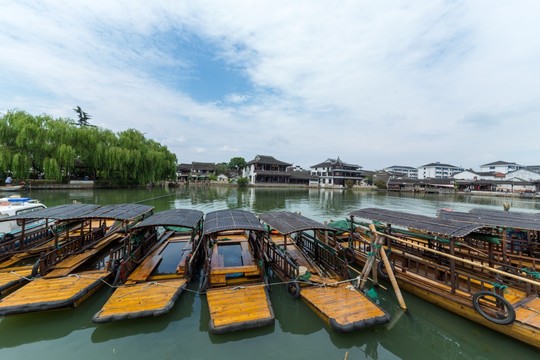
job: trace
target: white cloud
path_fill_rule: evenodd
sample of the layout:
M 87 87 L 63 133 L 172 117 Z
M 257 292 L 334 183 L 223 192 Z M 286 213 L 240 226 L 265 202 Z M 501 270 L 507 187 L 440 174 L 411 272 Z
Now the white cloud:
M 262 2 L 208 1 L 186 2 L 166 1 L 70 2 L 54 1 L 37 3 L 35 9 L 14 0 L 2 5 L 0 41 L 2 54 L 0 58 L 0 110 L 16 107 L 36 113 L 46 112 L 56 116 L 75 116 L 71 109 L 77 104 L 94 117 L 94 123 L 117 131 L 133 127 L 164 143 L 184 161 L 229 161 L 221 156 L 252 157 L 257 154 L 268 154 L 305 167 L 334 156 L 374 169 L 396 164 L 418 166 L 435 160 L 472 167 L 498 159 L 534 164 L 540 147 L 535 137 L 539 130 L 540 50 L 536 45 L 540 24 L 535 20 L 540 6 L 536 1 L 412 2 L 406 4 L 387 2 L 343 2 L 338 6 L 332 1 Z M 176 91 L 149 72 L 148 67 L 173 67 L 188 77 L 191 64 L 179 58 L 165 46 L 154 45 L 154 37 L 171 32 L 180 37 L 194 33 L 222 49 L 216 56 L 244 72 L 254 84 L 254 92 L 228 94 L 222 103 L 199 103 L 187 92 Z M 218 155 L 213 148 L 227 153 Z M 223 143 L 235 145 L 226 149 Z

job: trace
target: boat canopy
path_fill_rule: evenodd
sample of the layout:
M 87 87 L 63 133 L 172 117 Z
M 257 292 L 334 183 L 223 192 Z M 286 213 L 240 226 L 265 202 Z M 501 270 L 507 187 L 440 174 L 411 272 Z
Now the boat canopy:
M 132 228 L 134 229 L 161 226 L 174 226 L 195 229 L 202 219 L 204 215 L 202 211 L 186 209 L 174 209 L 170 210 L 159 212 L 149 217 Z
M 355 211 L 349 214 L 352 217 L 356 217 L 404 227 L 411 229 L 430 233 L 435 235 L 447 237 L 456 237 L 458 238 L 466 236 L 486 227 L 478 224 L 468 224 L 424 216 L 395 211 L 376 208 L 368 208 Z
M 283 235 L 309 230 L 317 230 L 334 232 L 337 230 L 335 229 L 296 213 L 282 211 L 280 212 L 270 212 L 259 215 L 259 218 L 268 225 Z
M 203 229 L 203 235 L 206 235 L 222 231 L 233 230 L 245 230 L 266 231 L 266 230 L 254 214 L 241 210 L 219 210 L 206 214 Z
M 87 218 L 87 215 L 97 208 L 99 207 L 99 205 L 89 204 L 65 204 L 34 211 L 22 213 L 0 219 L 0 221 L 25 220 L 44 219 L 67 220 L 83 218 Z
M 132 220 L 147 213 L 151 212 L 154 208 L 153 206 L 136 204 L 116 204 L 112 205 L 108 205 L 102 206 L 93 210 L 86 218 L 97 219 L 108 219 L 126 221 Z
M 473 209 L 469 213 L 440 209 L 437 214 L 440 219 L 448 220 L 471 224 L 481 225 L 487 227 L 506 227 L 516 229 L 540 231 L 540 219 L 538 218 L 538 214 L 531 214 L 511 212 L 490 210 Z
M 86 219 L 102 219 L 125 220 L 131 220 L 148 212 L 153 210 L 153 206 L 134 204 L 122 204 L 101 206 L 92 204 L 66 204 L 11 216 L 0 219 L 0 221 L 47 219 L 51 219 L 60 221 Z

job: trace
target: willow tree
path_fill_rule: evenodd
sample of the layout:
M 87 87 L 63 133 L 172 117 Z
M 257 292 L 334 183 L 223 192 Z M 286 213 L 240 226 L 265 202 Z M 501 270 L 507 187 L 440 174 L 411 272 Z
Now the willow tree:
M 60 118 L 54 119 L 47 115 L 33 116 L 21 111 L 9 112 L 0 118 L 0 170 L 14 172 L 15 177 L 26 178 L 32 172 L 44 173 L 46 178 L 59 181 L 70 176 L 74 172 L 76 162 L 82 164 L 91 171 L 93 178 L 99 174 L 100 179 L 113 180 L 121 180 L 125 183 L 141 184 L 175 177 L 176 156 L 168 151 L 166 147 L 153 140 L 146 139 L 144 135 L 135 129 L 130 129 L 116 134 L 110 130 L 92 126 L 80 126 L 73 120 Z

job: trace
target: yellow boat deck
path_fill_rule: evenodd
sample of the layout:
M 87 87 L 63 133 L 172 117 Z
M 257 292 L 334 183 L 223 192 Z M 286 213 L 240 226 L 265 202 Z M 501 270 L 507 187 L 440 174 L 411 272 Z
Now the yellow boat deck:
M 517 306 L 516 311 L 516 321 L 526 324 L 536 329 L 540 329 L 540 298 L 536 297 L 536 298 L 532 300 Z
M 167 313 L 172 307 L 186 286 L 186 279 L 180 278 L 165 280 L 139 283 L 130 285 L 125 285 L 117 288 L 99 312 L 94 315 L 93 320 L 96 323 L 102 323 L 142 317 L 147 316 L 158 316 Z
M 209 329 L 211 333 L 218 334 L 245 329 L 269 325 L 274 322 L 274 315 L 268 294 L 264 286 L 263 282 L 255 286 L 251 285 L 208 290 L 206 294 L 210 313 L 210 320 Z
M 390 316 L 368 299 L 360 292 L 344 283 L 334 286 L 329 286 L 323 287 L 317 286 L 313 286 L 302 288 L 300 295 L 305 302 L 313 309 L 335 330 L 341 332 L 347 332 L 372 326 L 386 323 L 390 320 Z
M 158 275 L 152 276 L 154 270 L 163 259 L 162 254 L 170 243 L 185 243 L 183 248 L 187 250 L 191 249 L 190 237 L 180 236 L 170 238 L 151 252 L 141 264 L 129 275 L 125 284 L 117 288 L 98 313 L 93 316 L 94 323 L 103 323 L 149 316 L 158 316 L 169 312 L 187 285 L 187 280 L 184 276 L 183 268 L 175 274 Z M 184 251 L 178 254 L 180 263 L 189 255 Z
M 79 254 L 74 255 L 70 256 L 64 260 L 53 266 L 51 270 L 44 278 L 51 278 L 67 276 L 68 275 L 90 258 L 102 250 L 116 240 L 123 237 L 125 235 L 118 233 L 114 233 L 110 235 L 105 237 L 97 243 L 87 250 Z
M 12 268 L 5 270 L 0 271 L 0 294 L 4 295 L 10 291 L 14 288 L 23 284 L 29 280 L 27 280 L 31 275 L 33 266 L 23 266 L 25 267 Z
M 316 265 L 306 257 L 302 251 L 295 245 L 289 237 L 287 240 L 287 251 L 290 257 L 300 266 L 306 267 L 310 274 L 308 281 L 310 283 L 302 282 L 301 285 L 300 297 L 327 323 L 334 329 L 341 332 L 347 332 L 372 326 L 387 323 L 390 319 L 390 315 L 370 301 L 364 294 L 351 287 L 347 288 L 348 283 L 342 283 L 338 284 L 340 279 L 325 275 L 315 267 Z M 282 248 L 284 247 L 284 241 L 283 236 L 273 236 L 272 241 Z
M 101 270 L 83 272 L 59 278 L 50 279 L 40 278 L 32 281 L 11 294 L 0 300 L 0 315 L 8 315 L 49 310 L 68 307 L 75 307 L 98 289 L 109 276 L 112 272 Z

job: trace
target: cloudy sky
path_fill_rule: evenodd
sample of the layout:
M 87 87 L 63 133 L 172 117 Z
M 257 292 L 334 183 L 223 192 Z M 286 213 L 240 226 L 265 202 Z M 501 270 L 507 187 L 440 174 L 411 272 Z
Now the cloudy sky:
M 251 161 L 256 154 L 269 155 L 305 167 L 336 157 L 371 170 L 394 165 L 418 166 L 435 161 L 476 169 L 482 164 L 502 160 L 528 165 L 540 165 L 540 1 L 526 1 L 234 1 L 82 1 L 2 1 L 0 15 L 0 113 L 14 108 L 37 114 L 76 118 L 73 108 L 78 105 L 93 117 L 91 123 L 117 131 L 133 128 L 166 145 L 183 162 L 199 161 L 222 162 L 238 155 Z

